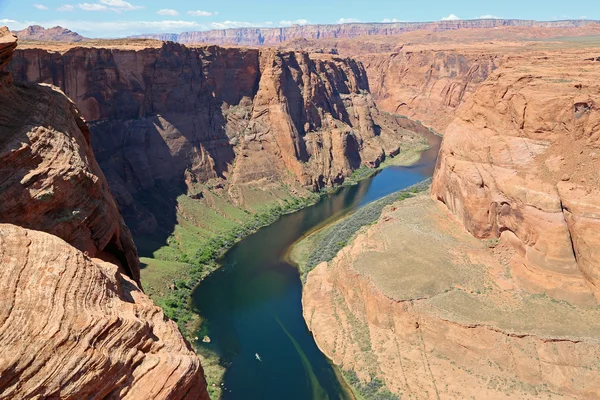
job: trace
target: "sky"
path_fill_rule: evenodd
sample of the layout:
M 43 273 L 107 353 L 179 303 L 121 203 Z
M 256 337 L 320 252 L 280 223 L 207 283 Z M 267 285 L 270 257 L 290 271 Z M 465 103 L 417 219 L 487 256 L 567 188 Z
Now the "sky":
M 159 0 L 0 0 L 0 25 L 6 25 L 14 31 L 35 24 L 48 28 L 59 25 L 89 37 L 123 37 L 127 35 L 146 33 L 180 33 L 186 31 L 233 28 L 238 27 L 272 27 L 319 23 L 330 24 L 350 22 L 437 21 L 447 19 L 504 18 L 547 20 L 572 19 L 600 19 L 600 9 L 599 0 L 558 1 L 554 0 L 514 0 L 492 1 L 470 0 L 325 0 L 221 0 L 215 1 Z

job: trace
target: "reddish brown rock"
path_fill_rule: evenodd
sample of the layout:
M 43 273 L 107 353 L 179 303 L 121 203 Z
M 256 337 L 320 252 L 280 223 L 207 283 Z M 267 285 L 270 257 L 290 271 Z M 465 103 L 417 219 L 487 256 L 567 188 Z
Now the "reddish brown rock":
M 166 319 L 163 313 L 137 286 L 133 280 L 121 274 L 115 265 L 98 259 L 92 259 L 62 240 L 49 234 L 0 223 L 0 325 L 0 348 L 3 354 L 0 358 L 0 399 L 31 398 L 61 398 L 68 399 L 93 398 L 154 399 L 209 399 L 199 360 L 181 336 L 175 323 Z
M 140 289 L 137 251 L 90 147 L 88 129 L 74 104 L 58 89 L 47 85 L 13 84 L 10 74 L 2 72 L 0 81 L 0 230 L 0 398 L 107 398 L 208 399 L 203 372 L 198 359 L 177 329 Z M 3 28 L 0 32 L 0 67 L 6 65 L 17 39 Z
M 41 230 L 60 237 L 92 257 L 106 258 L 118 263 L 129 276 L 139 283 L 139 262 L 136 249 L 129 231 L 110 192 L 105 178 L 96 161 L 90 145 L 89 131 L 74 104 L 56 88 L 40 85 L 13 85 L 7 77 L 0 87 L 0 119 L 3 129 L 0 141 L 0 222 L 16 224 L 27 228 Z
M 524 279 L 539 291 L 546 291 L 559 298 L 585 302 L 584 293 L 589 290 L 598 297 L 598 263 L 592 232 L 598 218 L 594 210 L 594 194 L 600 186 L 597 163 L 586 156 L 596 151 L 600 145 L 600 115 L 597 110 L 600 103 L 597 68 L 589 68 L 589 62 L 585 60 L 588 51 L 566 51 L 546 54 L 542 53 L 512 57 L 479 87 L 471 99 L 460 108 L 454 121 L 446 130 L 432 189 L 433 195 L 445 204 L 473 235 L 480 238 L 498 237 L 513 244 L 522 258 Z M 563 182 L 565 174 L 579 186 Z
M 286 187 L 297 193 L 308 188 L 319 188 L 339 182 L 361 165 L 377 166 L 386 156 L 398 153 L 401 144 L 417 140 L 417 136 L 405 129 L 411 123 L 379 112 L 370 94 L 366 72 L 360 63 L 347 58 L 282 50 L 226 48 L 214 46 L 190 48 L 172 42 L 161 46 L 137 50 L 110 48 L 71 48 L 62 53 L 31 48 L 18 52 L 11 66 L 17 80 L 52 83 L 60 86 L 76 103 L 91 125 L 93 149 L 127 220 L 134 232 L 151 232 L 173 223 L 176 217 L 164 218 L 164 210 L 176 210 L 173 197 L 187 191 L 194 182 L 209 183 L 232 202 L 243 207 L 252 207 L 248 187 Z M 158 212 L 145 205 L 150 200 L 149 191 L 162 202 Z M 165 186 L 176 189 L 177 193 L 165 196 Z
M 304 317 L 320 349 L 343 370 L 353 371 L 364 386 L 376 379 L 397 396 L 421 399 L 456 399 L 461 398 L 518 399 L 597 399 L 600 395 L 600 369 L 597 362 L 600 351 L 600 309 L 595 305 L 579 306 L 530 292 L 517 273 L 518 267 L 509 263 L 513 250 L 505 243 L 494 245 L 474 238 L 447 215 L 447 209 L 441 204 L 425 194 L 400 202 L 385 210 L 377 223 L 366 228 L 330 262 L 321 264 L 308 274 L 302 297 Z M 580 240 L 591 245 L 595 239 L 589 234 Z M 577 220 L 590 230 L 597 228 L 588 221 Z M 593 211 L 579 208 L 579 215 Z M 374 391 L 378 384 L 369 385 Z

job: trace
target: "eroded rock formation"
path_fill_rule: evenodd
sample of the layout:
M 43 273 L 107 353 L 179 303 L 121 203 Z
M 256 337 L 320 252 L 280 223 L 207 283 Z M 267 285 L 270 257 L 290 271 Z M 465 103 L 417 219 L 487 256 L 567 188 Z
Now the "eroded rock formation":
M 468 231 L 478 238 L 500 238 L 514 244 L 522 260 L 522 277 L 538 290 L 552 293 L 560 298 L 573 300 L 590 292 L 598 298 L 600 258 L 598 247 L 600 168 L 600 127 L 598 69 L 585 60 L 586 51 L 526 57 L 514 57 L 482 84 L 446 131 L 431 193 L 446 205 Z M 586 301 L 596 302 L 590 294 Z
M 0 284 L 0 399 L 32 398 L 190 398 L 207 399 L 206 385 L 199 361 L 172 321 L 168 319 L 139 288 L 139 263 L 135 246 L 89 145 L 89 133 L 74 104 L 58 89 L 47 85 L 13 84 L 11 75 L 2 71 L 0 77 Z M 0 32 L 0 70 L 7 64 L 16 45 L 16 38 L 4 27 Z
M 151 232 L 159 225 L 152 213 L 139 200 L 164 183 L 188 192 L 195 182 L 205 184 L 237 205 L 253 206 L 250 185 L 262 189 L 271 185 L 300 193 L 305 187 L 320 188 L 340 181 L 362 164 L 376 166 L 387 156 L 397 154 L 401 142 L 415 141 L 417 136 L 402 128 L 405 121 L 379 112 L 370 94 L 366 73 L 361 64 L 351 59 L 289 51 L 224 48 L 213 46 L 192 49 L 178 44 L 168 43 L 161 47 L 135 51 L 131 50 L 74 48 L 62 54 L 32 48 L 18 52 L 11 68 L 18 80 L 52 83 L 61 87 L 76 103 L 91 126 L 93 149 L 128 222 L 136 232 Z
M 379 378 L 394 394 L 416 398 L 561 398 L 594 399 L 599 397 L 597 358 L 600 353 L 598 290 L 599 270 L 600 128 L 598 72 L 592 55 L 596 49 L 574 49 L 564 44 L 559 51 L 549 51 L 546 46 L 522 48 L 518 44 L 497 62 L 493 57 L 486 75 L 472 81 L 463 100 L 445 110 L 456 118 L 441 125 L 446 127 L 430 196 L 406 200 L 386 210 L 376 225 L 365 228 L 351 244 L 341 250 L 333 261 L 319 265 L 308 276 L 303 296 L 304 316 L 320 348 L 344 369 L 355 372 L 363 384 Z M 404 82 L 397 93 L 411 91 Z
M 175 323 L 166 319 L 163 313 L 138 287 L 134 281 L 120 273 L 116 265 L 99 259 L 92 259 L 56 236 L 11 225 L 0 224 L 0 259 L 2 263 L 0 274 L 0 322 L 0 347 L 4 355 L 0 358 L 0 399 L 39 398 L 79 399 L 84 398 L 165 399 L 209 399 L 199 360 L 181 336 Z

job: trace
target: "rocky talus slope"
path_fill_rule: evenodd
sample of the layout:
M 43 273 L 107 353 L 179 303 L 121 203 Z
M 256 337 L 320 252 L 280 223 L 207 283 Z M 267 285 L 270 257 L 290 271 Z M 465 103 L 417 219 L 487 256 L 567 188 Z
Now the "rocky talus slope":
M 207 399 L 206 386 L 199 360 L 176 328 L 140 289 L 137 253 L 128 229 L 124 224 L 89 144 L 89 133 L 74 104 L 58 89 L 47 85 L 14 84 L 11 75 L 4 71 L 16 46 L 16 38 L 4 27 L 0 32 L 0 256 L 2 267 L 0 275 L 0 399 L 34 398 L 183 398 Z
M 418 30 L 423 30 L 433 32 L 464 29 L 476 29 L 510 27 L 549 28 L 576 28 L 591 25 L 598 25 L 598 21 L 578 20 L 552 21 L 542 21 L 499 19 L 480 19 L 476 20 L 441 21 L 433 22 L 405 22 L 383 23 L 357 23 L 326 25 L 294 25 L 290 27 L 274 28 L 241 28 L 218 30 L 185 32 L 181 34 L 164 34 L 142 35 L 134 36 L 140 38 L 148 38 L 185 43 L 200 43 L 240 45 L 274 45 L 298 38 L 311 39 L 344 38 L 351 38 L 369 35 L 395 35 Z
M 163 194 L 165 186 L 199 200 L 213 194 L 247 210 L 259 207 L 264 199 L 271 200 L 339 183 L 355 169 L 363 165 L 377 166 L 386 156 L 398 154 L 402 143 L 416 142 L 418 137 L 404 128 L 408 121 L 379 112 L 370 94 L 366 72 L 360 63 L 347 58 L 291 51 L 224 48 L 214 46 L 190 48 L 171 42 L 158 47 L 134 51 L 104 48 L 74 48 L 62 53 L 36 49 L 18 50 L 11 67 L 16 80 L 52 83 L 62 88 L 75 102 L 90 125 L 93 149 L 130 227 L 137 233 L 150 233 L 170 223 L 163 221 L 165 210 L 176 210 L 175 200 Z M 157 213 L 148 202 L 149 192 L 156 193 L 162 203 Z
M 380 378 L 393 393 L 410 398 L 564 398 L 595 399 L 600 397 L 599 375 L 600 337 L 598 297 L 600 210 L 600 161 L 599 66 L 594 57 L 599 48 L 561 48 L 557 50 L 515 51 L 507 56 L 455 111 L 456 118 L 446 127 L 430 196 L 422 196 L 402 201 L 385 211 L 377 224 L 366 228 L 330 262 L 320 264 L 308 276 L 303 298 L 305 318 L 321 349 L 345 370 L 354 371 L 363 383 Z

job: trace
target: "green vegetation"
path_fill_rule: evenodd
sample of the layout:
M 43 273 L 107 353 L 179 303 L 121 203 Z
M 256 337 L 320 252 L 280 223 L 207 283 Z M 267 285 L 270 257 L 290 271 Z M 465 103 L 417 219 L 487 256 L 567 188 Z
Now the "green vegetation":
M 216 260 L 235 243 L 264 226 L 271 224 L 284 214 L 296 211 L 318 201 L 319 195 L 315 194 L 304 198 L 292 197 L 254 214 L 250 214 L 241 222 L 237 222 L 233 219 L 226 221 L 211 209 L 203 210 L 203 217 L 211 223 L 216 232 L 207 232 L 202 227 L 179 225 L 168 241 L 168 245 L 154 253 L 155 258 L 143 258 L 142 280 L 148 293 L 163 310 L 168 317 L 176 322 L 184 335 L 189 338 L 199 321 L 192 308 L 191 295 L 194 288 L 204 277 L 218 267 Z M 186 213 L 191 209 L 188 205 Z M 190 255 L 190 250 L 196 252 Z M 180 204 L 186 202 L 180 200 Z
M 308 256 L 306 256 L 307 251 L 306 246 L 300 251 L 304 252 L 304 256 L 300 255 L 302 258 L 293 260 L 299 265 L 304 281 L 308 272 L 321 262 L 329 261 L 335 257 L 341 248 L 345 246 L 361 227 L 375 223 L 380 217 L 383 208 L 399 200 L 403 200 L 410 197 L 414 194 L 427 190 L 431 182 L 431 178 L 422 182 L 400 191 L 391 194 L 369 204 L 361 208 L 344 219 L 337 222 L 337 223 L 318 232 L 317 240 L 311 238 L 310 247 L 312 250 Z
M 400 400 L 400 397 L 390 392 L 382 381 L 376 377 L 371 377 L 370 382 L 364 383 L 360 380 L 354 371 L 350 370 L 344 370 L 342 373 L 346 382 L 350 385 L 354 393 L 358 399 L 373 400 Z

